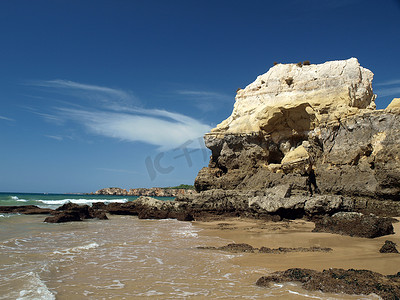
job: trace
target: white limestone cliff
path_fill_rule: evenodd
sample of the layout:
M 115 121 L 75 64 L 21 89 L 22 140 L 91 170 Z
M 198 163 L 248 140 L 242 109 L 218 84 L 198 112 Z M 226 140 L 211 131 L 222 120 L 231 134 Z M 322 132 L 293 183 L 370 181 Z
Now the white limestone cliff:
M 249 133 L 262 131 L 268 133 L 279 131 L 305 131 L 314 129 L 320 122 L 335 119 L 344 113 L 349 114 L 357 113 L 358 109 L 375 109 L 375 96 L 372 91 L 373 72 L 361 66 L 356 58 L 351 58 L 347 60 L 331 61 L 318 65 L 277 64 L 266 73 L 257 77 L 258 78 L 244 89 L 238 90 L 232 115 L 212 130 L 211 134 L 228 134 Z

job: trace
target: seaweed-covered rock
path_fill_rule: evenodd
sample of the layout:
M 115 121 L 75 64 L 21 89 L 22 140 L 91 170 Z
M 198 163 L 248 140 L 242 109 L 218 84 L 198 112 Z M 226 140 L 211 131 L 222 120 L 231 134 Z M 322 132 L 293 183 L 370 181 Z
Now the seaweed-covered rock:
M 392 242 L 393 241 L 386 240 L 384 244 L 379 251 L 381 253 L 399 253 L 396 247 L 396 243 Z
M 49 223 L 60 223 L 76 221 L 82 221 L 81 217 L 80 217 L 79 213 L 75 212 L 64 211 L 62 212 L 56 213 L 55 215 L 45 218 L 44 222 Z
M 25 205 L 21 206 L 0 206 L 0 213 L 12 213 L 31 214 L 48 214 L 52 212 L 53 210 L 51 209 L 41 208 L 37 206 L 33 205 Z
M 374 293 L 386 300 L 400 299 L 400 272 L 394 275 L 387 276 L 367 270 L 357 270 L 351 269 L 347 270 L 341 269 L 331 269 L 320 272 L 314 270 L 294 268 L 284 271 L 275 272 L 268 276 L 263 276 L 257 280 L 256 285 L 268 287 L 270 283 L 287 282 L 300 282 L 305 289 L 310 290 L 318 290 L 329 293 L 344 293 L 348 294 L 367 295 Z
M 225 246 L 220 247 L 217 249 L 224 251 L 233 252 L 231 253 L 249 252 L 251 253 L 258 249 L 253 248 L 251 245 L 243 243 L 235 244 L 237 243 L 233 243 Z
M 50 216 L 45 219 L 44 222 L 51 223 L 59 223 L 75 221 L 81 221 L 87 219 L 91 219 L 95 218 L 103 220 L 107 220 L 108 219 L 104 210 L 97 210 L 87 205 L 80 205 L 72 203 L 67 203 L 52 211 L 53 216 Z
M 293 252 L 329 252 L 334 250 L 330 248 L 316 247 L 308 247 L 310 248 L 300 247 L 293 248 L 281 247 L 274 249 L 267 247 L 256 248 L 248 244 L 244 243 L 232 243 L 227 245 L 219 247 L 198 247 L 198 249 L 213 250 L 217 250 L 235 253 L 241 253 L 245 252 L 250 253 L 262 253 L 277 254 Z
M 270 253 L 277 254 L 281 253 L 300 252 L 330 252 L 334 250 L 332 248 L 324 247 L 318 247 L 314 246 L 312 247 L 288 247 L 290 248 L 285 247 L 281 247 L 274 249 L 273 249 L 266 247 L 262 247 L 259 249 L 259 253 Z
M 394 232 L 391 218 L 379 217 L 371 214 L 369 215 L 365 215 L 360 213 L 350 212 L 340 212 L 331 216 L 327 216 L 315 221 L 315 225 L 314 232 L 325 232 L 353 236 L 369 238 L 373 238 L 386 235 L 393 234 Z

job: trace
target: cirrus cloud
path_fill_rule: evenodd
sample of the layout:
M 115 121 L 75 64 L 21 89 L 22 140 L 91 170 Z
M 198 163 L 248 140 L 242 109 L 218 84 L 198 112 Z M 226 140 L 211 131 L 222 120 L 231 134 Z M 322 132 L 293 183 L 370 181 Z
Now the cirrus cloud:
M 92 111 L 63 108 L 58 108 L 59 113 L 67 119 L 72 120 L 81 124 L 91 133 L 117 139 L 124 141 L 148 143 L 159 147 L 160 150 L 169 150 L 178 147 L 188 141 L 202 136 L 207 132 L 211 130 L 211 127 L 185 115 L 159 110 L 140 110 L 142 114 L 137 113 L 102 111 Z
M 176 148 L 190 140 L 196 139 L 202 136 L 207 132 L 211 130 L 211 126 L 193 118 L 179 113 L 158 109 L 147 109 L 133 106 L 129 104 L 136 102 L 136 98 L 131 93 L 123 90 L 100 86 L 85 84 L 67 80 L 49 80 L 45 81 L 33 81 L 28 84 L 51 89 L 51 91 L 60 94 L 64 94 L 73 95 L 80 98 L 100 100 L 95 107 L 87 105 L 81 105 L 77 108 L 70 105 L 59 107 L 54 107 L 50 109 L 52 111 L 32 111 L 36 114 L 43 117 L 47 121 L 52 121 L 57 120 L 59 125 L 65 125 L 68 120 L 85 127 L 88 133 L 131 142 L 142 142 L 157 146 L 161 150 L 168 150 Z M 194 142 L 192 147 L 188 146 L 190 148 L 199 148 L 202 146 Z
M 389 96 L 400 95 L 400 79 L 392 79 L 394 80 L 389 80 L 384 82 L 376 83 L 375 86 L 377 86 L 376 93 L 379 96 L 384 97 Z

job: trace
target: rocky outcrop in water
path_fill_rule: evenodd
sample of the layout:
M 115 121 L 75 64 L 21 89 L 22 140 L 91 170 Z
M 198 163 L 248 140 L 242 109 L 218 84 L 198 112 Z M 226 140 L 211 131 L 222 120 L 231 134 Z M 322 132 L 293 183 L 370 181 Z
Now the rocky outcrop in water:
M 269 287 L 271 283 L 292 282 L 297 282 L 301 283 L 303 288 L 307 290 L 319 290 L 328 293 L 340 293 L 362 295 L 368 295 L 373 293 L 379 296 L 383 299 L 391 300 L 400 298 L 400 272 L 394 275 L 390 275 L 386 276 L 378 273 L 367 270 L 357 270 L 351 269 L 347 270 L 341 269 L 331 269 L 320 272 L 314 270 L 294 268 L 283 271 L 275 272 L 270 275 L 259 278 L 256 284 L 263 287 Z
M 31 214 L 48 214 L 52 212 L 53 211 L 52 209 L 42 208 L 39 207 L 34 205 L 25 205 L 23 206 L 0 206 L 0 213 L 17 213 L 30 215 Z
M 47 217 L 43 222 L 50 223 L 60 223 L 76 221 L 81 221 L 87 219 L 94 219 L 94 218 L 102 220 L 107 220 L 108 218 L 104 210 L 94 208 L 87 205 L 80 205 L 72 203 L 67 203 L 54 210 L 51 211 L 52 216 Z
M 278 64 L 262 75 L 244 89 L 238 91 L 232 115 L 204 137 L 206 146 L 213 152 L 208 166 L 199 171 L 194 185 L 200 194 L 178 196 L 177 201 L 187 202 L 195 208 L 231 212 L 245 212 L 259 216 L 266 214 L 291 218 L 324 214 L 331 215 L 340 211 L 355 211 L 367 214 L 372 212 L 379 215 L 394 216 L 400 215 L 400 127 L 399 100 L 395 99 L 385 110 L 375 110 L 375 96 L 372 90 L 373 73 L 359 65 L 356 58 L 342 61 L 333 61 L 318 65 Z

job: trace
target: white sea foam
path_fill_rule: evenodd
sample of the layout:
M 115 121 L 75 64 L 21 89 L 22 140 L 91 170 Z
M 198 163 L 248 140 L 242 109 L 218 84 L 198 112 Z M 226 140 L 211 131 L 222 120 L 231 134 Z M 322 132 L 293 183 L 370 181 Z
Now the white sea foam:
M 154 296 L 159 296 L 164 295 L 164 293 L 155 291 L 156 290 L 150 290 L 144 293 L 140 293 L 136 295 L 139 296 L 143 296 L 147 297 Z
M 108 203 L 124 203 L 128 202 L 128 199 L 124 198 L 122 199 L 72 199 L 52 200 L 35 200 L 38 202 L 49 205 L 62 205 L 67 203 L 82 204 L 92 204 L 97 202 Z
M 74 247 L 73 248 L 69 248 L 62 250 L 57 250 L 52 253 L 55 254 L 59 254 L 63 255 L 70 254 L 74 254 L 87 250 L 99 247 L 99 244 L 95 243 L 97 242 L 93 242 L 88 244 Z
M 28 279 L 27 277 L 26 283 L 23 290 L 20 291 L 17 300 L 26 300 L 30 299 L 45 300 L 51 300 L 56 299 L 54 294 L 50 291 L 46 285 L 40 278 L 37 273 L 31 272 L 27 274 Z
M 292 294 L 305 297 L 315 299 L 322 299 L 322 298 L 317 296 L 313 296 L 308 294 L 296 292 L 297 291 L 288 290 L 289 294 Z
M 7 218 L 17 216 L 21 214 L 19 213 L 6 213 L 4 214 L 0 214 L 0 218 Z
M 118 280 L 114 280 L 112 281 L 113 283 L 107 286 L 105 286 L 105 288 L 112 289 L 121 289 L 125 287 L 125 284 L 122 283 Z
M 20 199 L 16 196 L 11 196 L 11 199 L 13 200 L 17 200 Z
M 25 199 L 20 199 L 16 198 L 18 199 L 12 199 L 15 200 L 18 202 L 25 202 L 29 201 Z
M 185 237 L 198 237 L 198 233 L 197 232 L 201 231 L 197 229 L 196 229 L 191 226 L 187 226 L 189 227 L 185 227 L 178 230 L 174 231 L 174 235 L 179 235 Z

